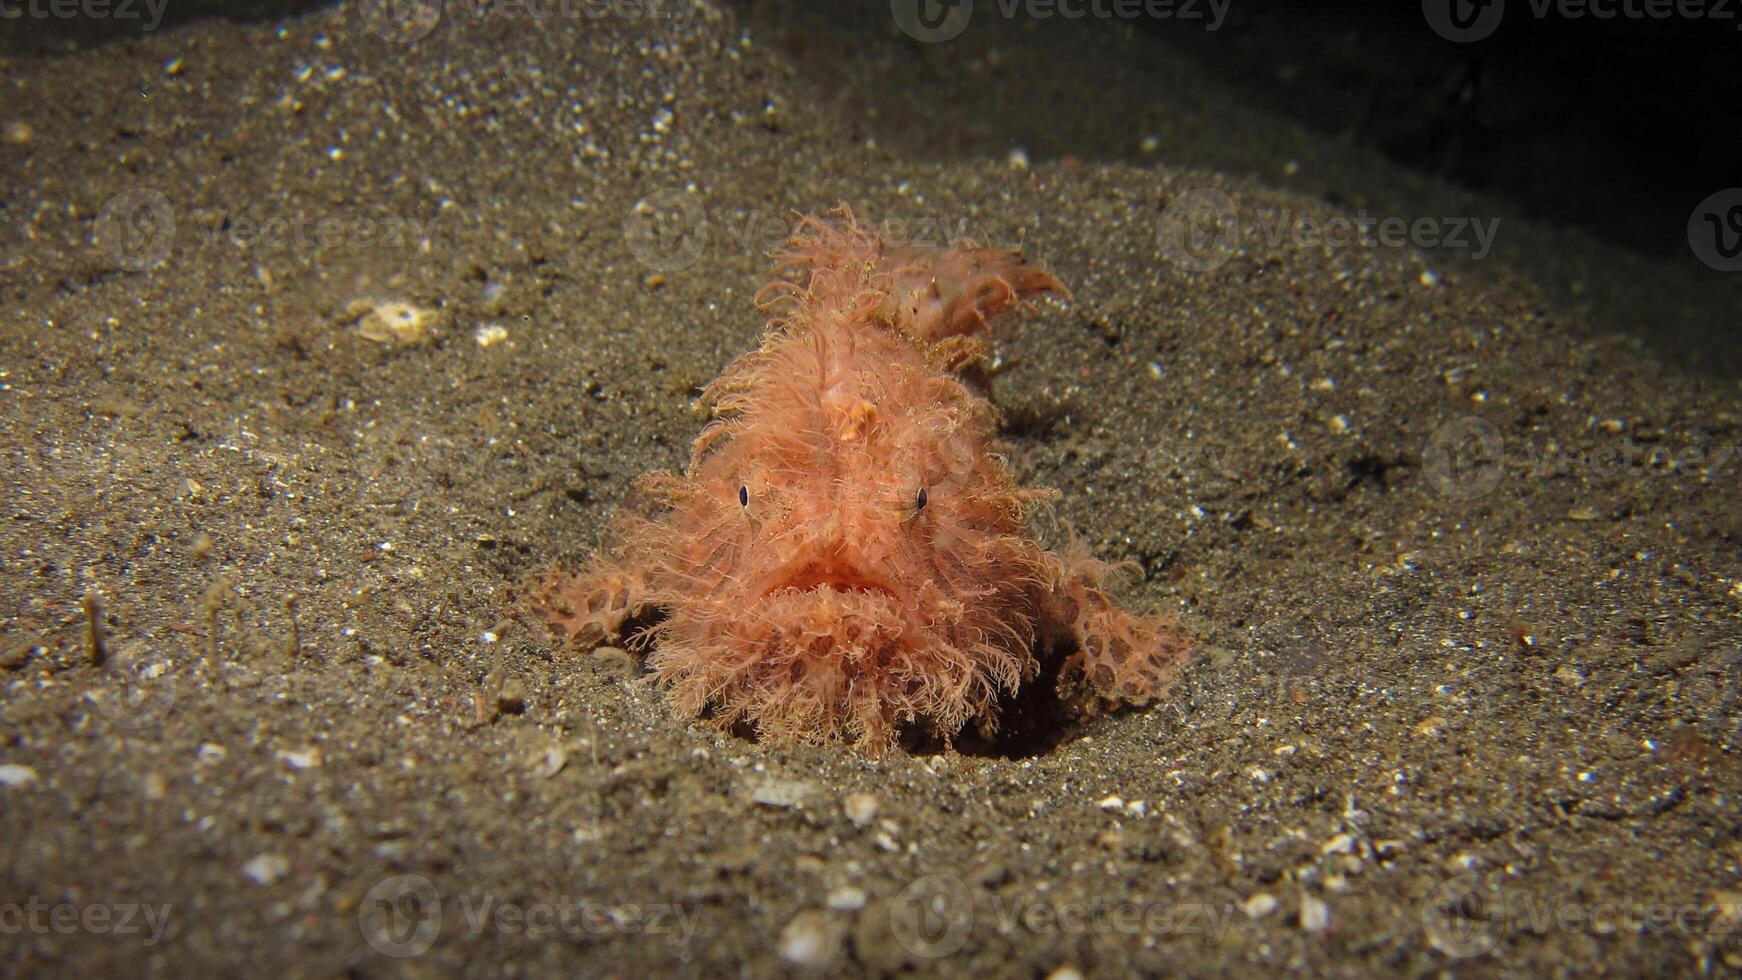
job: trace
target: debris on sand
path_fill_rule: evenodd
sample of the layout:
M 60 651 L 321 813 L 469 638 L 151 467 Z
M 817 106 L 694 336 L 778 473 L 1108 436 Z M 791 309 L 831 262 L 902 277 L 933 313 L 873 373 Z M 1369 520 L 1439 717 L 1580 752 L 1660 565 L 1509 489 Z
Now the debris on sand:
M 357 329 L 360 336 L 367 340 L 404 346 L 410 346 L 422 342 L 432 333 L 440 318 L 440 311 L 417 306 L 408 302 L 362 299 L 352 302 L 347 308 L 347 314 L 357 318 Z

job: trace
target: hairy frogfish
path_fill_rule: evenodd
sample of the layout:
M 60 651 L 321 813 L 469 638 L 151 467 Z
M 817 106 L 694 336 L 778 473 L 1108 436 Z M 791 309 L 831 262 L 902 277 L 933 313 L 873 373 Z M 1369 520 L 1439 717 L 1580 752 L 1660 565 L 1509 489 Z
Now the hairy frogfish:
M 1083 713 L 1154 700 L 1172 684 L 1189 656 L 1185 637 L 1166 621 L 1120 609 L 1105 589 L 1114 567 L 1096 560 L 1073 540 L 1060 555 L 1030 535 L 1027 518 L 1055 493 L 1019 487 L 995 446 L 996 414 L 979 383 L 995 318 L 1043 294 L 1067 295 L 1062 283 L 1015 252 L 982 248 L 889 247 L 844 208 L 827 218 L 804 217 L 777 258 L 776 277 L 756 299 L 773 316 L 759 348 L 736 359 L 701 394 L 713 417 L 695 440 L 685 474 L 649 473 L 637 483 L 639 506 L 619 508 L 601 548 L 579 568 L 554 570 L 537 583 L 531 604 L 562 635 L 579 644 L 617 640 L 637 652 L 677 712 L 775 741 L 846 742 L 873 755 L 909 732 L 950 741 L 971 723 L 990 736 L 1021 686 L 1047 677 L 1065 704 Z

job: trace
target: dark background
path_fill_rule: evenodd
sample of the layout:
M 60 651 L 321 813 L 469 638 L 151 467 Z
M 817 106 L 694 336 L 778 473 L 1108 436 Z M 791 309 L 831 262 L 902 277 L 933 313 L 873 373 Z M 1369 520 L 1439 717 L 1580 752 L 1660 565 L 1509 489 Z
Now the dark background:
M 1692 208 L 1713 192 L 1742 182 L 1742 6 L 1732 6 L 1733 20 L 1656 20 L 1535 18 L 1527 0 L 1509 0 L 1501 26 L 1488 39 L 1468 44 L 1449 43 L 1427 29 L 1420 3 L 1409 1 L 1357 3 L 1234 0 L 1227 23 L 1217 32 L 1182 30 L 1152 21 L 1173 43 L 1189 46 L 1247 91 L 1313 128 L 1369 144 L 1399 163 L 1511 201 L 1525 216 L 1582 229 L 1622 246 L 1658 256 L 1686 249 L 1685 225 Z
M 1379 151 L 1398 164 L 1505 202 L 1518 214 L 1651 257 L 1687 258 L 1687 218 L 1698 203 L 1717 190 L 1742 184 L 1742 5 L 1729 6 L 1730 19 L 1568 19 L 1553 11 L 1538 19 L 1527 0 L 1511 0 L 1500 28 L 1480 43 L 1455 44 L 1433 34 L 1415 0 L 1356 3 L 1289 0 L 1232 0 L 1227 20 L 1216 32 L 1180 20 L 1120 20 L 1116 28 L 1151 33 L 1194 56 L 1255 103 L 1314 130 Z M 119 41 L 138 21 L 25 19 L 0 20 L 0 51 L 36 55 Z M 206 16 L 269 22 L 326 4 L 312 0 L 169 0 L 163 30 Z M 808 13 L 853 25 L 867 45 L 912 46 L 893 26 L 884 0 L 807 0 Z M 733 0 L 745 22 L 764 27 L 777 0 Z M 805 28 L 793 27 L 780 43 L 802 47 Z M 1027 143 L 1040 157 L 1061 150 Z M 0 0 L 13 8 L 30 0 Z

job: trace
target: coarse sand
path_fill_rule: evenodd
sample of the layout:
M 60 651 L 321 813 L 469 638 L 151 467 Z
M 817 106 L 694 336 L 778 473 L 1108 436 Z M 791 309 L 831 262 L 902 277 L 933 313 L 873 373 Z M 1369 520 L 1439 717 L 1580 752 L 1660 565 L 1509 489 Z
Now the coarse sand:
M 1202 96 L 1173 116 L 1124 120 L 1131 155 L 913 152 L 893 120 L 806 68 L 817 60 L 914 59 L 916 92 L 958 73 L 1041 74 L 1032 31 L 987 56 L 996 25 L 950 49 L 816 30 L 802 52 L 742 12 L 686 3 L 677 21 L 450 12 L 424 37 L 383 37 L 354 2 L 276 21 L 200 20 L 95 48 L 5 60 L 0 149 L 0 500 L 0 924 L 7 975 L 921 975 L 1522 973 L 1742 971 L 1741 409 L 1733 382 L 1675 368 L 1624 339 L 1598 337 L 1519 274 L 1406 249 L 1266 233 L 1278 213 L 1326 223 L 1347 212 L 1235 162 L 1294 141 Z M 1057 729 L 1015 726 L 1001 741 L 867 760 L 844 748 L 775 748 L 676 717 L 627 655 L 559 649 L 515 598 L 528 575 L 586 554 L 636 476 L 686 459 L 697 390 L 759 335 L 752 297 L 791 215 L 847 203 L 897 236 L 1023 246 L 1073 291 L 1009 332 L 991 391 L 1018 478 L 1062 490 L 1057 513 L 1102 556 L 1140 564 L 1127 600 L 1184 622 L 1200 653 L 1169 702 Z M 1179 205 L 1234 209 L 1207 244 Z M 1124 56 L 1165 66 L 1160 45 Z

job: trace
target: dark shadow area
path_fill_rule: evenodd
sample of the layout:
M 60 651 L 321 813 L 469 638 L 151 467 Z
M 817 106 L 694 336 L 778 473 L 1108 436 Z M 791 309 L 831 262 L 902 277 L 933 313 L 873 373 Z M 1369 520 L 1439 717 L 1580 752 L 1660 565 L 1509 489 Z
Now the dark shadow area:
M 1016 695 L 1000 702 L 999 729 L 989 736 L 981 733 L 972 725 L 957 735 L 948 750 L 940 737 L 913 732 L 904 733 L 903 746 L 909 752 L 920 755 L 938 754 L 950 750 L 964 756 L 1018 760 L 1043 756 L 1072 738 L 1078 729 L 1080 719 L 1059 694 L 1059 666 L 1064 660 L 1064 651 L 1056 651 L 1043 659 L 1039 675 L 1021 686 Z
M 1577 228 L 1626 248 L 1657 255 L 1685 252 L 1684 225 L 1693 206 L 1717 189 L 1742 183 L 1742 129 L 1733 124 L 1734 107 L 1742 103 L 1742 36 L 1736 19 L 1570 17 L 1518 0 L 1503 4 L 1503 17 L 1487 37 L 1467 42 L 1447 41 L 1427 26 L 1420 3 L 1294 2 L 1287 0 L 1238 0 L 1221 29 L 1204 32 L 1184 22 L 1147 19 L 1137 23 L 1189 51 L 1248 98 L 1326 135 L 1367 145 L 1410 169 L 1509 200 L 1525 217 Z
M 1032 166 L 1097 161 L 1211 170 L 1320 198 L 1343 211 L 1490 223 L 1493 255 L 1447 246 L 1429 256 L 1444 270 L 1476 277 L 1516 269 L 1591 333 L 1622 335 L 1690 373 L 1742 377 L 1734 325 L 1742 315 L 1742 279 L 1719 268 L 1690 240 L 1703 234 L 1709 251 L 1723 252 L 1742 240 L 1742 209 L 1714 213 L 1710 232 L 1689 225 L 1717 192 L 1742 187 L 1742 131 L 1731 119 L 1742 100 L 1742 11 L 1716 4 L 1713 16 L 1574 16 L 1545 0 L 1489 0 L 1506 14 L 1489 36 L 1463 44 L 1436 34 L 1419 3 L 1230 1 L 1211 30 L 1209 0 L 1173 5 L 1192 16 L 1037 16 L 1029 11 L 1112 9 L 1112 0 L 943 0 L 939 10 L 970 4 L 973 22 L 958 38 L 929 44 L 900 29 L 888 0 L 722 0 L 759 43 L 777 49 L 805 78 L 810 99 L 863 138 L 913 158 L 944 161 L 1025 159 Z M 52 56 L 177 29 L 204 19 L 269 24 L 333 5 L 334 0 L 0 0 L 0 55 Z M 387 0 L 355 0 L 358 13 Z M 542 4 L 584 4 L 595 0 L 535 0 Z
M 1176 47 L 1252 103 L 1326 136 L 1367 146 L 1411 170 L 1512 201 L 1524 216 L 1577 228 L 1636 251 L 1659 254 L 1686 249 L 1682 230 L 1691 208 L 1715 189 L 1742 183 L 1742 132 L 1730 117 L 1742 98 L 1742 10 L 1732 19 L 1537 16 L 1526 0 L 1513 0 L 1499 26 L 1481 40 L 1457 44 L 1435 34 L 1418 3 L 1235 0 L 1215 30 L 1201 17 L 1051 17 L 1042 21 L 1000 15 L 1001 4 L 979 3 L 968 30 L 948 43 L 922 44 L 896 30 L 886 0 L 836 0 L 799 6 L 786 0 L 734 0 L 743 22 L 829 84 L 823 98 L 864 100 L 867 130 L 923 157 L 995 156 L 1016 145 L 1038 160 L 1068 156 L 1148 162 L 1138 139 L 1096 123 L 1163 93 L 1143 90 L 1161 77 L 1147 71 L 1145 37 Z M 1043 79 L 1052 98 L 1008 98 L 1010 79 L 997 71 L 1015 47 L 1086 42 L 1085 30 L 1108 32 L 1129 62 L 1103 61 L 1095 75 L 1061 72 Z M 901 66 L 908 85 L 860 90 L 844 85 L 856 67 Z
M 911 157 L 938 161 L 1022 159 L 1030 166 L 1096 161 L 1210 170 L 1321 199 L 1345 212 L 1490 225 L 1492 250 L 1448 243 L 1426 252 L 1438 270 L 1471 280 L 1520 272 L 1587 334 L 1617 334 L 1694 374 L 1742 376 L 1733 326 L 1742 314 L 1742 285 L 1701 250 L 1689 222 L 1722 190 L 1742 187 L 1742 132 L 1729 119 L 1741 99 L 1742 11 L 1707 17 L 1576 14 L 1549 0 L 1488 0 L 1505 14 L 1491 34 L 1464 44 L 1437 34 L 1421 3 L 1231 1 L 1212 30 L 1208 1 L 1154 5 L 1172 15 L 1109 16 L 1104 11 L 1147 7 L 1101 0 L 916 0 L 936 11 L 972 8 L 966 29 L 943 41 L 920 41 L 896 25 L 888 0 L 732 0 L 741 23 L 789 59 L 853 134 Z
M 1052 650 L 1043 660 L 1039 675 L 1023 684 L 1016 695 L 999 702 L 999 729 L 988 737 L 971 724 L 949 739 L 922 725 L 903 725 L 895 739 L 902 750 L 919 756 L 954 752 L 962 755 L 990 758 L 1023 759 L 1044 755 L 1070 739 L 1078 731 L 1082 718 L 1061 696 L 1059 667 L 1072 651 L 1068 648 Z M 623 623 L 621 645 L 631 651 L 639 678 L 651 675 L 645 656 L 652 646 L 643 639 L 665 618 L 661 610 L 645 606 Z M 746 719 L 730 726 L 729 733 L 750 743 L 762 740 L 754 722 Z M 712 704 L 701 716 L 703 720 L 716 721 Z
M 16 56 L 64 54 L 179 27 L 195 21 L 213 18 L 239 22 L 273 21 L 304 14 L 333 4 L 336 0 L 0 0 L 0 54 Z

